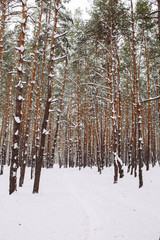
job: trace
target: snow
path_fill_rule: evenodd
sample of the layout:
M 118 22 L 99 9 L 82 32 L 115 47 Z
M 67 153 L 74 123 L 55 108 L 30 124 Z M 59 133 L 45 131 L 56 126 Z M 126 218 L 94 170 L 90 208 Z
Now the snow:
M 61 37 L 67 34 L 68 32 L 69 31 L 65 31 L 64 33 L 59 34 L 55 34 L 54 39 L 56 39 Z
M 17 123 L 21 123 L 21 122 L 20 118 L 15 116 L 14 118 Z
M 25 6 L 26 3 L 26 0 L 22 0 L 22 2 Z
M 12 176 L 15 177 L 16 177 L 17 173 L 16 175 L 16 172 L 13 172 Z
M 20 101 L 25 99 L 20 95 L 19 94 L 18 99 Z
M 13 168 L 17 168 L 17 166 L 15 162 L 13 165 Z
M 49 135 L 49 131 L 48 131 L 45 129 L 44 128 L 42 134 Z
M 104 170 L 100 176 L 95 168 L 91 169 L 87 168 L 80 171 L 77 169 L 60 169 L 56 166 L 50 170 L 42 169 L 42 173 L 39 194 L 32 194 L 33 181 L 29 179 L 30 175 L 30 169 L 27 169 L 25 183 L 23 188 L 18 188 L 17 192 L 9 196 L 8 191 L 9 181 L 8 183 L 9 168 L 4 168 L 4 175 L 0 177 L 0 240 L 45 240 L 43 239 L 52 240 L 111 240 L 158 240 L 160 236 L 160 206 L 159 202 L 160 196 L 160 183 L 159 179 L 160 171 L 159 167 L 152 168 L 147 172 L 144 171 L 144 188 L 138 189 L 138 179 L 131 176 L 125 172 L 125 177 L 119 180 L 119 184 L 113 184 L 113 173 L 114 169 L 112 167 Z
M 50 73 L 49 76 L 51 78 L 55 77 L 53 76 L 55 75 Z
M 18 84 L 15 86 L 18 87 L 23 88 L 23 84 L 21 80 L 20 80 Z M 20 70 L 19 69 L 19 71 L 20 71 Z
M 111 117 L 113 116 L 109 117 L 114 120 L 118 119 L 116 117 L 116 116 Z
M 55 58 L 54 58 L 51 60 L 56 61 L 66 58 L 66 55 L 62 56 Z
M 19 70 L 17 71 L 22 72 L 22 66 L 20 64 L 20 66 L 16 68 Z
M 55 7 L 58 12 L 61 7 L 60 5 L 59 8 L 56 4 L 56 7 Z
M 115 159 L 116 163 L 118 160 L 119 162 L 123 167 L 123 162 L 122 161 L 119 157 L 117 153 L 115 151 L 114 156 L 115 154 Z
M 22 19 L 18 21 L 22 24 L 24 24 L 26 20 L 24 19 Z
M 14 149 L 18 149 L 18 143 L 15 143 L 14 145 Z
M 22 54 L 25 50 L 25 49 L 23 45 L 19 46 L 21 47 L 16 47 L 16 49 L 20 51 Z
M 15 132 L 15 136 L 17 136 L 19 132 L 18 130 Z

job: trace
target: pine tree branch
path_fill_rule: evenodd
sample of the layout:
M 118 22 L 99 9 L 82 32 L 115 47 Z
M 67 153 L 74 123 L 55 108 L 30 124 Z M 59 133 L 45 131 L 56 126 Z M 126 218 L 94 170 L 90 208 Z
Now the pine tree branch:
M 156 97 L 144 100 L 141 102 L 145 102 L 152 101 L 160 99 L 160 95 L 158 96 L 156 96 Z

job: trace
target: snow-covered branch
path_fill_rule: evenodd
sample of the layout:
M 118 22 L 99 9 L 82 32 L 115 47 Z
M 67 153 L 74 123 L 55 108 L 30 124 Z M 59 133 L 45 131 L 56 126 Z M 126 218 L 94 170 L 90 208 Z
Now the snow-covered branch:
M 148 99 L 141 101 L 144 102 L 152 101 L 160 99 L 160 95 L 155 97 Z

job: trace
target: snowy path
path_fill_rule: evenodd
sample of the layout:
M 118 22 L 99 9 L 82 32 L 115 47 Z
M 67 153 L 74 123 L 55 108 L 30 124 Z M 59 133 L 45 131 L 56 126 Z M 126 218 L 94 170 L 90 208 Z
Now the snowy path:
M 99 230 L 100 230 L 99 220 L 96 214 L 94 206 L 91 206 L 90 203 L 90 199 L 88 199 L 86 194 L 82 196 L 79 190 L 80 190 L 77 186 L 76 182 L 74 181 L 74 177 L 72 177 L 72 175 L 65 174 L 65 180 L 66 188 L 68 188 L 69 192 L 74 200 L 79 205 L 80 209 L 84 211 L 86 219 L 87 219 L 87 224 L 85 225 L 84 234 L 84 239 L 86 240 L 90 240 L 90 239 L 94 240 L 105 239 L 100 236 L 101 235 Z M 84 187 L 83 184 L 81 185 L 82 189 Z M 85 235 L 86 232 L 86 237 Z
M 159 203 L 160 191 L 160 183 L 159 179 L 160 175 L 160 168 L 154 169 L 149 172 L 144 174 L 144 188 L 138 190 L 138 180 L 127 174 L 124 179 L 120 180 L 118 184 L 113 185 L 113 168 L 107 169 L 105 173 L 101 175 L 96 175 L 88 174 L 86 170 L 82 170 L 83 177 L 76 172 L 72 172 L 66 171 L 65 174 L 66 182 L 73 196 L 80 202 L 81 206 L 85 211 L 89 219 L 89 240 L 106 240 L 106 236 L 108 240 L 118 239 L 131 240 L 159 240 L 160 232 L 160 215 L 159 217 L 160 209 Z
M 53 170 L 43 170 L 41 179 L 40 190 L 40 194 L 36 195 L 32 194 L 33 181 L 29 180 L 29 170 L 28 170 L 24 187 L 18 190 L 18 192 L 8 197 L 8 169 L 5 169 L 5 175 L 0 177 L 0 240 L 86 240 L 159 240 L 160 234 L 160 206 L 159 202 L 160 196 L 160 168 L 157 167 L 144 174 L 144 187 L 138 190 L 138 180 L 129 175 L 125 174 L 125 178 L 120 180 L 118 184 L 113 185 L 113 168 L 105 169 L 101 176 L 98 174 L 96 169 L 83 169 L 79 172 L 78 169 L 59 169 L 55 166 Z

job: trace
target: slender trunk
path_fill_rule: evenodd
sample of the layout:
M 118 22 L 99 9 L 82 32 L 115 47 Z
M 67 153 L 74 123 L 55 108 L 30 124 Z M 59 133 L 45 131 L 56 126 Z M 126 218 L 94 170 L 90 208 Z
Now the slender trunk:
M 53 141 L 52 153 L 51 160 L 52 158 L 52 163 L 54 163 L 55 153 L 56 146 L 58 133 L 59 128 L 60 118 L 62 110 L 62 106 L 64 93 L 66 81 L 67 73 L 67 67 L 68 63 L 66 58 L 65 69 L 63 83 L 61 95 L 60 100 L 58 112 L 57 116 L 56 125 L 54 136 Z
M 111 63 L 110 72 L 110 94 L 111 108 L 111 112 L 112 130 L 112 147 L 114 162 L 114 183 L 117 183 L 118 179 L 118 165 L 116 160 L 115 157 L 117 153 L 117 135 L 116 118 L 115 101 L 114 96 L 115 98 L 114 91 L 114 75 L 113 58 L 114 60 L 113 51 L 113 35 L 112 37 L 113 31 L 112 24 L 111 22 L 110 39 L 110 52 L 111 56 L 110 65 Z
M 158 4 L 158 22 L 159 36 L 159 43 L 160 41 L 160 0 L 157 0 Z
M 135 168 L 135 177 L 137 174 L 136 170 L 137 168 L 137 162 L 139 166 L 139 187 L 141 187 L 143 186 L 142 171 L 142 165 L 143 167 L 142 160 L 142 132 L 141 128 L 142 122 L 141 109 L 140 96 L 139 85 L 139 81 L 137 73 L 136 53 L 136 44 L 135 35 L 134 22 L 133 9 L 133 5 L 132 0 L 131 1 L 131 8 L 132 24 L 132 28 L 133 46 L 133 57 L 134 75 L 135 90 L 136 102 L 136 116 L 135 122 L 137 118 L 138 120 L 138 124 L 137 122 L 136 126 L 138 129 L 138 153 L 136 157 Z M 136 131 L 136 128 L 135 129 Z M 135 150 L 136 152 L 136 149 Z
M 2 14 L 1 21 L 0 36 L 0 115 L 2 111 L 1 110 L 2 98 L 3 100 L 2 95 L 2 71 L 3 55 L 2 57 L 3 53 L 2 55 L 3 49 L 3 39 L 5 27 L 6 13 L 6 0 L 3 0 L 2 7 Z
M 29 92 L 29 98 L 28 109 L 26 117 L 27 117 L 26 128 L 24 143 L 24 149 L 25 147 L 24 154 L 24 158 L 21 164 L 20 179 L 19 186 L 22 187 L 24 180 L 26 164 L 28 158 L 29 152 L 29 141 L 30 137 L 29 136 L 30 132 L 31 110 L 33 98 L 33 92 L 35 80 L 37 65 L 37 58 L 39 46 L 40 33 L 41 29 L 41 25 L 43 10 L 43 0 L 41 0 L 41 10 L 39 18 L 39 22 L 37 35 L 36 40 L 36 45 L 34 53 L 34 56 L 33 67 L 31 80 Z
M 27 1 L 22 1 L 22 19 L 20 37 L 18 51 L 19 49 L 18 64 L 17 81 L 18 83 L 16 87 L 16 101 L 15 112 L 14 123 L 13 138 L 12 155 L 10 171 L 10 179 L 9 194 L 11 194 L 15 191 L 17 190 L 17 171 L 19 164 L 19 151 L 21 131 L 21 119 L 22 115 L 21 110 L 22 104 L 23 80 L 22 82 L 23 72 L 23 60 L 24 52 L 25 34 L 27 18 Z
M 87 96 L 87 88 L 85 88 L 85 98 L 84 102 L 85 100 L 84 105 L 84 146 L 83 161 L 83 167 L 85 168 L 87 165 L 87 161 L 88 163 L 87 159 L 88 151 L 87 152 L 88 138 L 88 113 L 87 109 L 88 111 Z M 85 59 L 85 83 L 87 86 L 87 74 L 88 62 L 86 58 Z
M 137 103 L 138 105 L 138 95 L 139 93 L 137 92 L 138 88 L 138 81 L 137 70 L 136 53 L 136 47 L 135 32 L 133 9 L 133 4 L 132 0 L 131 1 L 131 8 L 132 26 L 132 35 L 133 43 L 132 47 L 133 51 L 133 91 L 134 101 L 133 101 L 135 108 L 135 114 L 134 119 L 135 123 L 134 130 L 133 149 L 134 167 L 134 172 L 135 178 L 137 175 L 137 116 L 138 118 L 137 114 L 139 113 Z
M 31 178 L 32 180 L 33 176 L 35 165 L 37 154 L 38 147 L 39 141 L 39 137 L 40 133 L 39 132 L 38 115 L 42 115 L 42 113 L 40 113 L 40 108 L 42 104 L 42 94 L 43 90 L 44 76 L 45 71 L 46 55 L 46 51 L 48 39 L 48 32 L 47 30 L 45 37 L 46 35 L 45 40 L 43 48 L 43 54 L 42 67 L 42 71 L 41 80 L 40 89 L 38 93 L 38 97 L 36 107 L 36 115 L 34 124 L 36 124 L 36 120 L 37 122 L 37 137 L 35 139 L 35 147 L 32 152 L 32 156 L 31 169 Z M 51 11 L 49 11 L 49 17 L 46 16 L 46 22 L 48 21 L 48 25 L 50 23 L 50 17 Z M 51 0 L 50 3 L 51 5 Z M 47 20 L 48 18 L 49 20 Z
M 55 37 L 57 26 L 59 2 L 59 0 L 56 0 L 55 5 L 54 25 L 53 28 L 51 44 L 51 51 L 50 56 L 49 69 L 48 74 L 49 72 L 48 79 L 48 89 L 47 98 L 44 115 L 41 131 L 41 139 L 39 152 L 38 156 L 36 160 L 35 175 L 34 185 L 33 189 L 33 193 L 38 193 L 39 189 L 39 184 L 40 180 L 41 170 L 43 159 L 43 155 L 45 144 L 46 132 L 47 124 L 49 117 L 49 112 L 51 103 L 52 91 L 52 86 L 54 74 L 53 75 L 54 65 L 54 58 L 53 60 L 54 54 L 54 49 Z
M 147 152 L 147 156 L 145 156 L 146 158 L 146 170 L 149 170 L 150 157 L 151 143 L 151 128 L 152 124 L 151 113 L 151 103 L 152 102 L 148 101 L 148 137 Z M 151 94 L 150 83 L 150 79 L 149 64 L 149 55 L 148 50 L 146 44 L 146 39 L 145 41 L 145 50 L 146 56 L 147 72 L 147 76 L 148 92 L 148 98 L 149 100 L 151 96 L 150 92 Z
M 80 169 L 82 166 L 82 159 L 81 144 L 81 137 L 80 122 L 80 78 L 79 65 L 79 61 L 77 64 L 77 162 Z

